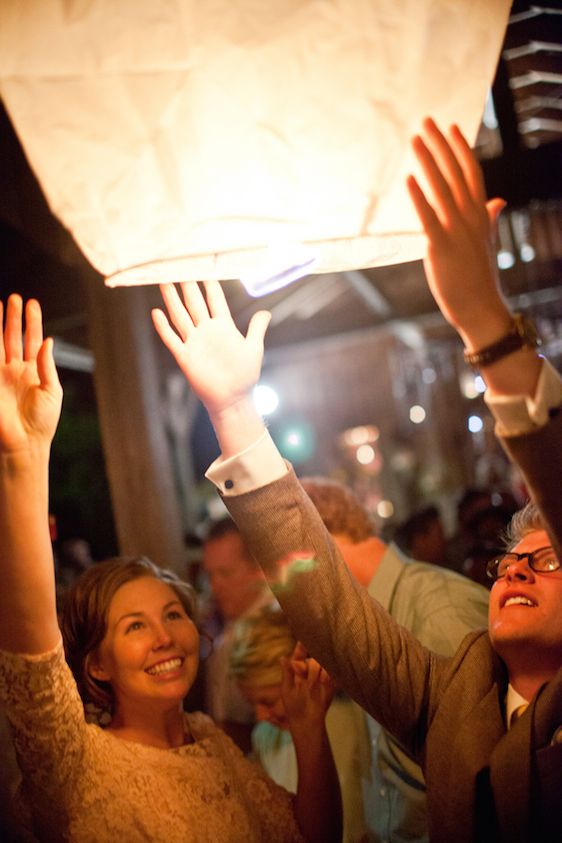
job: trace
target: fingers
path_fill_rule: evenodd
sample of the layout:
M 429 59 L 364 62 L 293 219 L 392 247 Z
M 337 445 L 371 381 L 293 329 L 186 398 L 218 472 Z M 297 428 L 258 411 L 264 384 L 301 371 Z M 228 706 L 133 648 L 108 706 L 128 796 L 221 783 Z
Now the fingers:
M 28 362 L 37 361 L 39 377 L 42 385 L 53 384 L 60 386 L 53 355 L 53 341 L 44 344 L 43 336 L 42 313 L 39 302 L 34 299 L 29 299 L 25 306 L 25 334 L 22 333 L 23 309 L 23 301 L 20 295 L 14 294 L 9 297 L 6 310 L 6 324 L 2 330 L 3 316 L 3 306 L 0 302 L 0 363 L 7 363 L 24 360 Z
M 445 180 L 456 205 L 463 211 L 475 200 L 479 202 L 479 197 L 474 197 L 470 190 L 466 180 L 464 167 L 458 162 L 460 158 L 468 168 L 468 160 L 474 160 L 470 149 L 457 126 L 453 144 L 443 134 L 432 119 L 427 118 L 423 123 L 425 145 L 431 152 L 432 157 Z M 460 154 L 458 159 L 456 153 Z
M 53 352 L 54 344 L 52 338 L 47 338 L 41 345 L 36 355 L 37 363 L 37 371 L 41 387 L 46 389 L 55 390 L 62 389 L 55 364 Z
M 291 655 L 291 660 L 305 660 L 309 655 L 307 650 L 303 643 L 299 641 L 297 641 Z
M 267 311 L 259 311 L 252 316 L 248 327 L 247 338 L 250 342 L 263 349 L 265 335 L 271 319 L 271 314 Z
M 437 163 L 422 137 L 416 135 L 412 140 L 412 145 L 416 158 L 424 176 L 432 198 L 434 209 L 441 223 L 446 226 L 452 219 L 455 213 L 456 207 L 452 192 Z
M 425 233 L 430 240 L 435 241 L 442 232 L 442 226 L 440 220 L 413 176 L 408 176 L 406 183 L 407 189 L 423 229 Z
M 482 171 L 468 143 L 456 125 L 451 127 L 446 138 L 432 119 L 428 118 L 423 122 L 423 136 L 415 136 L 412 140 L 413 149 L 430 191 L 436 219 L 446 228 L 460 215 L 466 219 L 469 212 L 482 209 L 486 200 L 485 187 Z M 409 185 L 410 194 L 421 220 L 420 201 L 415 198 Z M 427 210 L 424 216 L 427 223 Z M 430 227 L 434 229 L 433 219 Z
M 4 331 L 4 362 L 9 363 L 14 360 L 18 361 L 22 361 L 22 320 L 23 304 L 21 296 L 14 294 L 8 298 Z
M 42 315 L 41 308 L 38 301 L 32 299 L 27 302 L 25 309 L 25 326 L 24 349 L 24 360 L 29 361 L 35 360 L 43 343 L 43 336 Z
M 213 317 L 231 317 L 230 309 L 221 285 L 218 281 L 206 281 L 204 284 L 205 291 L 209 314 Z
M 193 323 L 196 326 L 202 322 L 206 321 L 210 318 L 208 306 L 197 282 L 184 282 L 180 284 L 185 305 Z
M 193 322 L 188 311 L 182 302 L 176 289 L 173 284 L 162 284 L 160 290 L 170 319 L 183 341 L 188 337 L 189 330 L 193 328 Z M 172 350 L 164 338 L 162 338 L 166 345 Z M 169 329 L 168 320 L 166 320 Z M 155 324 L 158 331 L 158 326 Z
M 494 242 L 496 238 L 498 219 L 502 211 L 506 206 L 507 203 L 502 198 L 495 198 L 486 202 L 486 208 L 488 215 L 491 234 Z
M 449 138 L 463 172 L 469 191 L 475 202 L 482 204 L 486 202 L 486 192 L 484 178 L 482 170 L 464 136 L 457 125 L 452 125 L 449 131 Z
M 162 341 L 178 362 L 184 349 L 184 344 L 176 332 L 172 329 L 166 316 L 162 310 L 154 308 L 151 312 L 152 320 L 155 328 Z
M 322 667 L 319 676 L 319 680 L 321 684 L 329 685 L 335 689 L 336 684 L 329 673 Z
M 314 659 L 309 659 L 307 663 L 308 664 L 307 683 L 310 688 L 320 681 L 322 669 L 319 663 Z
M 0 365 L 4 365 L 5 361 L 4 334 L 4 306 L 2 301 L 0 301 Z

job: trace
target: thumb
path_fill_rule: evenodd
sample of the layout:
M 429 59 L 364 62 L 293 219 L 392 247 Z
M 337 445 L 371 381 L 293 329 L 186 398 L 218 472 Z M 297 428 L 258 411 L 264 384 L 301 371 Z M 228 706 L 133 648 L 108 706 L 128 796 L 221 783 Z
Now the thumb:
M 291 660 L 305 660 L 308 656 L 308 652 L 306 648 L 302 642 L 297 641 L 291 655 Z
M 247 333 L 247 339 L 254 343 L 263 346 L 265 334 L 271 319 L 271 313 L 267 311 L 259 311 L 253 315 L 250 320 Z
M 37 355 L 37 371 L 41 387 L 50 390 L 54 388 L 58 391 L 62 389 L 54 360 L 53 349 L 53 338 L 47 338 L 42 343 Z
M 491 232 L 495 240 L 496 235 L 498 219 L 501 213 L 508 203 L 500 198 L 495 198 L 490 200 L 486 203 L 486 207 L 488 215 Z

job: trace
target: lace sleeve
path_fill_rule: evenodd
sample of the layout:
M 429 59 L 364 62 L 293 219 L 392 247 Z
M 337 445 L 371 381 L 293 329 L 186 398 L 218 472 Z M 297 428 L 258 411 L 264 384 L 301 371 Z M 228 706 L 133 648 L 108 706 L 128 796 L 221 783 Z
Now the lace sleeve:
M 233 742 L 224 734 L 222 740 L 228 761 L 234 768 L 235 776 L 241 791 L 240 796 L 247 804 L 251 813 L 260 825 L 260 839 L 269 841 L 269 843 L 306 843 L 306 839 L 300 831 L 294 813 L 294 796 L 271 780 L 258 763 L 248 760 Z
M 70 786 L 79 767 L 88 727 L 85 722 L 82 702 L 73 677 L 64 657 L 62 640 L 58 644 L 52 651 L 38 655 L 23 655 L 0 651 L 0 697 L 5 703 L 7 716 L 11 726 L 19 765 L 26 780 L 45 792 Z

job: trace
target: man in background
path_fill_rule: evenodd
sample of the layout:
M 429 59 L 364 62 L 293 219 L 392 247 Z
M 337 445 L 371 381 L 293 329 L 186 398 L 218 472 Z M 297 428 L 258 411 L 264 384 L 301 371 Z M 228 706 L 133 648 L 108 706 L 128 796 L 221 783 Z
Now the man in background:
M 251 731 L 254 723 L 253 707 L 242 696 L 237 683 L 229 676 L 230 653 L 232 647 L 235 622 L 258 612 L 260 608 L 273 600 L 260 567 L 256 563 L 247 549 L 237 527 L 230 517 L 226 517 L 211 526 L 204 541 L 203 554 L 203 567 L 208 577 L 211 590 L 221 621 L 222 629 L 214 639 L 212 650 L 205 663 L 205 710 L 236 742 L 244 752 L 249 752 Z

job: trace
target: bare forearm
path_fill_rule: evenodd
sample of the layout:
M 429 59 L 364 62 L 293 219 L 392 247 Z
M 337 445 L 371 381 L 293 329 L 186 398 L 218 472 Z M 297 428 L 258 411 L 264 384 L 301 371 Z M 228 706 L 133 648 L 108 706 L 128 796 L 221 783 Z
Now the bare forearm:
M 48 454 L 42 445 L 35 454 L 28 452 L 0 456 L 0 574 L 2 578 L 0 593 L 0 647 L 7 650 L 32 653 L 42 652 L 51 648 L 58 640 L 53 559 L 48 524 Z
M 254 406 L 250 396 L 220 412 L 209 412 L 211 422 L 218 440 L 222 456 L 226 458 L 236 455 L 256 442 L 264 430 L 264 422 Z
M 315 730 L 307 729 L 305 734 L 292 733 L 296 751 L 298 770 L 298 787 L 295 799 L 295 811 L 297 820 L 302 832 L 311 843 L 341 843 L 343 826 L 340 787 L 327 734 L 325 728 Z

